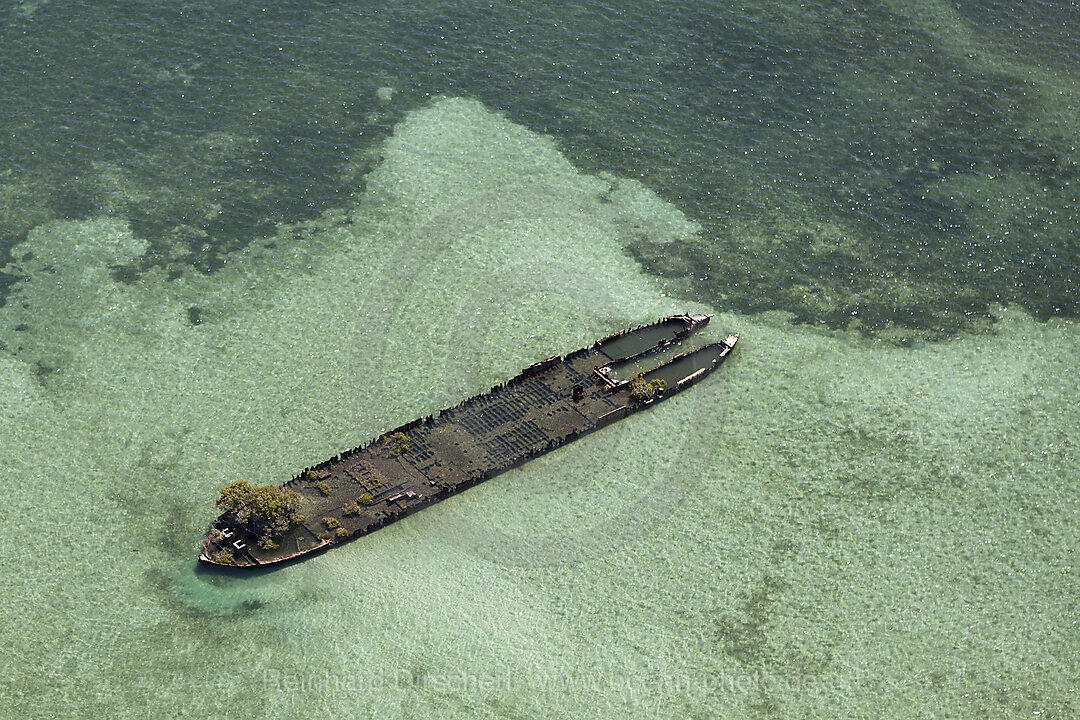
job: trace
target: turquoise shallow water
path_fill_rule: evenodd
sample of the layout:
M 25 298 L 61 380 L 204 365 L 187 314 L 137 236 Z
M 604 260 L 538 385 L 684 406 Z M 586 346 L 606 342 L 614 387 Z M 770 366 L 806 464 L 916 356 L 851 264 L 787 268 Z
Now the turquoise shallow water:
M 264 12 L 239 3 L 83 3 L 24 2 L 4 10 L 0 196 L 5 304 L 0 309 L 0 478 L 9 513 L 0 554 L 7 602 L 0 605 L 0 717 L 367 717 L 1071 717 L 1077 715 L 1077 365 L 1075 217 L 1075 9 L 1045 5 L 860 10 L 843 5 L 669 6 L 478 9 L 462 5 L 393 8 L 283 3 Z M 736 356 L 702 386 L 353 544 L 281 571 L 246 578 L 202 572 L 193 564 L 218 486 L 239 476 L 270 483 L 399 423 L 458 401 L 555 352 L 574 349 L 616 328 L 680 310 L 717 312 L 704 340 L 743 332 Z

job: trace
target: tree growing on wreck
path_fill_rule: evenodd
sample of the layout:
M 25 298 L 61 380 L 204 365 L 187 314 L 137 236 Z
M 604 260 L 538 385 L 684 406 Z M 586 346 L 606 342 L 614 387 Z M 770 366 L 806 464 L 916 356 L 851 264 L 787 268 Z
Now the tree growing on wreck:
M 399 456 L 407 452 L 411 446 L 411 442 L 410 437 L 399 431 L 392 434 L 386 438 L 385 444 L 388 451 L 391 456 Z
M 666 382 L 662 379 L 658 379 L 650 381 L 645 380 L 643 374 L 639 373 L 630 379 L 629 386 L 631 397 L 635 403 L 643 403 L 653 399 L 658 392 L 666 388 Z
M 254 486 L 244 480 L 237 480 L 223 487 L 216 502 L 217 506 L 233 514 L 237 522 L 262 540 L 266 540 L 287 530 L 292 523 L 302 522 L 302 517 L 298 513 L 302 498 L 298 492 L 269 485 Z

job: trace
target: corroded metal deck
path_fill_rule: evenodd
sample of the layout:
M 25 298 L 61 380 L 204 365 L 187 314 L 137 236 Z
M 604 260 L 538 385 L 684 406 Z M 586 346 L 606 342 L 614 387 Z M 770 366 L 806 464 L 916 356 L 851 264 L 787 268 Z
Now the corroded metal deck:
M 614 334 L 564 357 L 554 356 L 526 368 L 510 380 L 433 416 L 422 417 L 309 469 L 284 485 L 301 494 L 304 522 L 274 540 L 278 547 L 268 551 L 227 512 L 214 522 L 199 558 L 204 563 L 244 567 L 254 567 L 286 561 L 336 545 L 374 530 L 638 410 L 644 409 L 700 380 L 719 365 L 733 349 L 738 335 L 681 355 L 645 373 L 645 380 L 662 379 L 667 385 L 655 398 L 640 403 L 632 398 L 628 380 L 615 380 L 611 368 L 678 342 L 708 322 L 709 315 L 672 316 L 643 327 Z M 402 432 L 410 442 L 408 451 L 395 456 L 390 437 Z M 213 558 L 224 550 L 233 557 L 227 564 Z M 360 507 L 360 514 L 345 511 L 351 504 Z M 334 524 L 344 529 L 340 536 Z

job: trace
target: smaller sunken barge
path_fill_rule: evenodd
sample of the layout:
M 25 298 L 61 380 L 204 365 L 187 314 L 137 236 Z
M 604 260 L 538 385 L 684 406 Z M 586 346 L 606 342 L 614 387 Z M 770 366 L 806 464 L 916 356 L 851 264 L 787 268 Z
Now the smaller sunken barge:
M 300 493 L 302 521 L 274 538 L 272 550 L 260 547 L 259 538 L 244 528 L 232 511 L 214 520 L 198 559 L 203 563 L 233 567 L 257 567 L 287 561 L 332 547 L 376 530 L 403 517 L 637 411 L 645 409 L 695 383 L 717 368 L 733 349 L 739 335 L 676 356 L 636 377 L 617 379 L 618 366 L 678 342 L 707 323 L 711 315 L 681 315 L 664 318 L 652 324 L 613 334 L 563 357 L 554 356 L 527 367 L 515 377 L 434 416 L 419 418 L 304 471 L 282 487 Z

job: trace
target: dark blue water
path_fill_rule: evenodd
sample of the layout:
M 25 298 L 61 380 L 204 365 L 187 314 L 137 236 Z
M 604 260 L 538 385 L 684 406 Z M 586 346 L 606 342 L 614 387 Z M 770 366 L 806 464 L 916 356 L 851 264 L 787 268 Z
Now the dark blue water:
M 1078 313 L 1077 193 L 1075 3 L 965 3 L 931 12 L 844 3 L 690 3 L 503 5 L 280 2 L 266 8 L 240 2 L 51 2 L 10 6 L 3 14 L 0 156 L 4 162 L 0 247 L 8 248 L 45 219 L 119 215 L 152 245 L 137 267 L 116 270 L 120 278 L 154 265 L 217 268 L 230 250 L 347 201 L 349 186 L 363 183 L 363 167 L 343 177 L 345 163 L 385 136 L 403 113 L 442 93 L 475 97 L 531 128 L 553 136 L 578 167 L 639 178 L 703 225 L 698 243 L 667 247 L 642 234 L 628 248 L 651 273 L 680 277 L 684 296 L 744 312 L 779 308 L 801 320 L 895 339 L 940 337 L 988 328 L 995 304 L 1018 304 L 1041 318 Z M 386 85 L 398 91 L 391 109 L 376 108 L 375 90 Z

